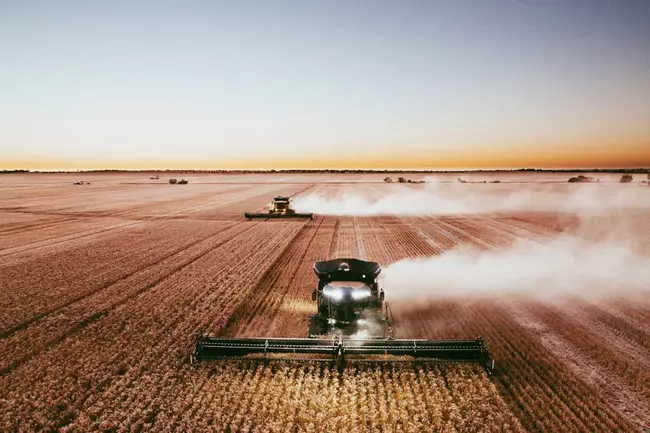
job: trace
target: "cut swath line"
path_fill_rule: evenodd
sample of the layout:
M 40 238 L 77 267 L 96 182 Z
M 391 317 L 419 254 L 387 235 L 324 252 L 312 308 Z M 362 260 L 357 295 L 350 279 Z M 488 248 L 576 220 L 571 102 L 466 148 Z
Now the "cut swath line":
M 355 245 L 358 253 L 358 257 L 364 260 L 366 259 L 366 254 L 364 245 L 363 241 L 359 227 L 358 222 L 356 217 L 353 217 L 353 223 L 355 235 L 355 240 L 356 238 Z
M 340 227 L 340 219 L 336 217 L 336 221 L 333 230 L 333 234 L 330 245 L 328 258 L 332 259 L 337 257 L 338 253 L 338 246 Z

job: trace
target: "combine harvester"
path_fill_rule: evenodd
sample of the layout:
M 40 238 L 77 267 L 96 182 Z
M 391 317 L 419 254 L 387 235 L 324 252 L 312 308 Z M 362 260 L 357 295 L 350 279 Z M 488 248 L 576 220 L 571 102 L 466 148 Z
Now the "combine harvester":
M 482 338 L 474 340 L 447 340 L 395 339 L 393 319 L 389 304 L 384 301 L 384 291 L 378 287 L 377 278 L 381 270 L 378 263 L 354 259 L 342 258 L 326 261 L 315 262 L 314 271 L 318 278 L 318 287 L 312 294 L 312 300 L 317 303 L 318 313 L 310 316 L 308 322 L 308 338 L 234 338 L 213 336 L 203 333 L 197 336 L 195 346 L 190 354 L 190 363 L 195 364 L 201 361 L 246 357 L 250 355 L 262 356 L 266 360 L 270 354 L 282 354 L 286 355 L 305 354 L 320 355 L 322 358 L 309 358 L 308 361 L 329 361 L 334 363 L 341 372 L 347 360 L 376 361 L 432 361 L 478 363 L 484 367 L 488 375 L 492 373 L 494 362 Z
M 297 213 L 292 207 L 292 199 L 289 197 L 283 196 L 279 196 L 274 198 L 267 213 L 245 213 L 245 218 L 249 219 L 258 218 L 306 218 L 313 219 L 313 213 Z

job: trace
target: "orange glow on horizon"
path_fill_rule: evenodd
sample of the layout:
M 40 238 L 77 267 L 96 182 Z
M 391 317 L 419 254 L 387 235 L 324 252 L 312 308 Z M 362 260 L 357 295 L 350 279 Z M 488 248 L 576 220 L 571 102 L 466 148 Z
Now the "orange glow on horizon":
M 337 150 L 319 157 L 311 154 L 285 156 L 279 155 L 273 157 L 219 158 L 208 156 L 197 158 L 150 159 L 134 158 L 127 160 L 118 157 L 100 158 L 4 158 L 0 163 L 0 169 L 8 170 L 19 169 L 42 170 L 80 170 L 123 169 L 127 170 L 150 169 L 194 169 L 198 170 L 223 169 L 227 170 L 258 169 L 362 169 L 431 170 L 540 168 L 545 169 L 631 168 L 650 167 L 650 140 L 646 143 L 622 144 L 607 142 L 586 145 L 580 144 L 555 145 L 550 148 L 533 144 L 515 147 L 510 145 L 476 148 L 469 150 L 435 149 L 417 152 L 411 150 L 407 156 L 399 148 L 377 154 L 362 150 L 352 150 L 341 157 Z

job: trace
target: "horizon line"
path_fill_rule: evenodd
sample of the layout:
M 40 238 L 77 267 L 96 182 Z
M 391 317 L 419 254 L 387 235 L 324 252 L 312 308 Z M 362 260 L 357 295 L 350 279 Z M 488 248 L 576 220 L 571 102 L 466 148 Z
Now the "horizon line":
M 445 173 L 498 172 L 520 172 L 524 171 L 547 172 L 645 172 L 650 173 L 650 167 L 637 167 L 633 168 L 625 167 L 590 168 L 539 168 L 523 167 L 515 169 L 457 169 L 451 170 L 429 169 L 314 169 L 302 168 L 280 169 L 166 169 L 149 168 L 145 169 L 64 169 L 43 170 L 23 169 L 1 169 L 0 173 L 89 173 L 114 172 L 127 173 L 150 172 L 187 173 L 255 173 L 328 173 Z

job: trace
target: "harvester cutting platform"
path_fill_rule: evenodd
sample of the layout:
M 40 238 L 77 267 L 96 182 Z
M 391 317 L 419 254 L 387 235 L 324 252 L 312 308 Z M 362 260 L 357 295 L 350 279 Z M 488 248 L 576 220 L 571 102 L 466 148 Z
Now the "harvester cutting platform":
M 245 218 L 251 219 L 254 218 L 306 218 L 313 219 L 313 213 L 297 213 L 292 206 L 292 201 L 291 197 L 279 196 L 274 198 L 269 210 L 267 213 L 245 213 Z
M 317 289 L 312 292 L 312 299 L 317 305 L 317 312 L 308 318 L 308 338 L 231 338 L 200 334 L 190 355 L 190 362 L 194 364 L 201 361 L 243 357 L 256 354 L 265 358 L 271 354 L 312 354 L 329 357 L 309 360 L 327 360 L 335 363 L 341 371 L 347 360 L 369 360 L 392 361 L 406 360 L 479 363 L 491 374 L 495 365 L 481 336 L 474 340 L 446 340 L 394 339 L 394 324 L 390 307 L 384 300 L 384 291 L 378 287 L 377 278 L 381 270 L 378 263 L 349 258 L 328 260 L 314 263 L 314 271 L 319 280 Z

